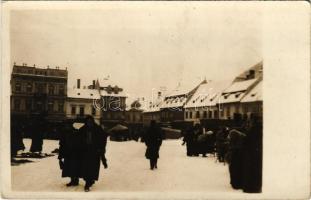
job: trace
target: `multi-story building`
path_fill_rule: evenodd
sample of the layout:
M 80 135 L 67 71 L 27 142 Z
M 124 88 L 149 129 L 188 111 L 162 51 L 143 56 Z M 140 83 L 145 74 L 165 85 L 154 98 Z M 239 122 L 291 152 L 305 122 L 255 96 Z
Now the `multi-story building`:
M 220 119 L 233 119 L 235 115 L 245 115 L 244 111 L 242 107 L 241 101 L 244 97 L 246 95 L 262 80 L 262 76 L 263 66 L 262 62 L 260 62 L 246 71 L 239 75 L 226 90 L 223 91 L 220 97 L 219 102 L 219 106 L 218 104 L 220 115 Z
M 19 65 L 14 64 L 11 76 L 11 110 L 12 120 L 31 120 L 32 116 L 41 114 L 49 122 L 59 122 L 65 119 L 65 101 L 67 94 L 67 84 L 68 74 L 67 69 L 61 69 L 57 67 L 53 69 L 48 66 L 47 68 L 39 68 L 35 66 L 31 67 L 25 64 Z
M 184 87 L 180 84 L 173 92 L 166 96 L 161 104 L 160 108 L 161 114 L 161 122 L 170 122 L 184 121 L 185 119 L 185 110 L 184 106 L 189 100 L 201 85 L 206 83 L 206 80 L 204 80 L 197 85 L 190 87 Z
M 126 106 L 125 101 L 126 97 L 124 93 L 122 88 L 119 88 L 116 84 L 113 88 L 110 84 L 106 85 L 107 81 L 92 80 L 92 84 L 82 86 L 82 80 L 77 78 L 77 85 L 72 88 L 68 90 L 68 96 L 66 105 L 67 111 L 66 116 L 70 119 L 76 119 L 83 118 L 87 115 L 93 116 L 96 122 L 104 125 L 108 127 L 125 121 L 125 108 Z
M 261 81 L 257 83 L 253 89 L 248 92 L 249 93 L 245 95 L 241 101 L 242 109 L 244 114 L 247 114 L 248 118 L 251 114 L 257 114 L 255 115 L 262 116 L 263 114 L 263 105 L 262 86 L 262 81 Z
M 201 84 L 199 87 L 189 100 L 184 106 L 185 110 L 185 121 L 192 121 L 196 123 L 198 123 L 202 120 L 209 119 L 219 119 L 219 110 L 217 105 L 221 94 L 226 88 L 230 83 L 227 81 L 208 81 L 208 82 Z
M 99 107 L 100 103 L 100 95 L 97 89 L 90 89 L 85 87 L 81 89 L 80 83 L 80 79 L 77 80 L 77 85 L 72 88 L 68 88 L 67 98 L 66 105 L 66 115 L 67 119 L 83 119 L 86 115 L 90 115 L 94 117 L 96 123 L 100 124 L 101 111 Z
M 108 80 L 103 79 L 101 80 L 93 81 L 94 88 L 99 90 L 101 99 L 101 123 L 108 127 L 110 127 L 120 123 L 123 123 L 125 121 L 126 103 L 126 99 L 127 97 L 124 92 L 122 87 L 121 89 L 117 84 L 113 84 Z

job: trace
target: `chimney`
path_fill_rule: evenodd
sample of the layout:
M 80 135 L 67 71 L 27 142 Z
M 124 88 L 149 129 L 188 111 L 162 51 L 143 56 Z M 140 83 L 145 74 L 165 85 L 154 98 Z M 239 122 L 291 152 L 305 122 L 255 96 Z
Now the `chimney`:
M 80 89 L 81 80 L 79 79 L 77 79 L 77 88 Z
M 95 80 L 93 80 L 92 87 L 92 89 L 95 89 Z
M 158 97 L 162 97 L 160 96 L 162 95 L 160 91 L 158 93 Z

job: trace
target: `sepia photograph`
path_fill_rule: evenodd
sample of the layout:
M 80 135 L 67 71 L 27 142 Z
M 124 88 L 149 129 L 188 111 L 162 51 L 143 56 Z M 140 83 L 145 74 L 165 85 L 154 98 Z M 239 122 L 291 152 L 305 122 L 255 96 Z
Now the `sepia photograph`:
M 232 3 L 222 4 L 211 2 L 107 2 L 89 3 L 79 7 L 72 2 L 66 4 L 42 2 L 36 7 L 18 3 L 6 11 L 6 18 L 7 52 L 5 70 L 8 82 L 2 88 L 6 92 L 7 103 L 2 104 L 8 130 L 5 135 L 8 139 L 6 155 L 8 159 L 10 194 L 22 194 L 35 193 L 39 198 L 56 197 L 43 194 L 78 195 L 95 195 L 90 197 L 102 198 L 101 194 L 139 193 L 154 192 L 153 198 L 183 198 L 182 193 L 195 194 L 199 193 L 216 194 L 208 199 L 227 197 L 240 198 L 259 198 L 263 193 L 263 174 L 269 173 L 263 165 L 265 157 L 274 156 L 265 151 L 265 145 L 272 143 L 267 137 L 281 137 L 279 132 L 269 132 L 270 122 L 265 123 L 267 112 L 272 112 L 266 102 L 271 90 L 273 77 L 281 79 L 265 66 L 272 63 L 266 58 L 265 43 L 266 36 L 264 7 L 250 2 L 243 4 Z M 300 173 L 310 173 L 308 168 Z M 141 196 L 147 200 L 153 196 Z

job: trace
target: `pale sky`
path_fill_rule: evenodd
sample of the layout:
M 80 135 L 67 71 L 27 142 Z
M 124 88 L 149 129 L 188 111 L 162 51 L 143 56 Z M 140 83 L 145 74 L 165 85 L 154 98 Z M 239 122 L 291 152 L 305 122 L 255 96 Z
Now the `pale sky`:
M 73 86 L 78 78 L 82 78 L 82 85 L 91 84 L 92 79 L 103 78 L 109 74 L 112 81 L 119 84 L 131 97 L 150 96 L 152 88 L 166 86 L 168 91 L 176 87 L 178 82 L 190 84 L 197 82 L 204 77 L 211 80 L 225 80 L 232 79 L 244 70 L 262 60 L 262 18 L 260 10 L 254 6 L 216 6 L 198 6 L 191 2 L 177 4 L 167 2 L 150 5 L 144 2 L 141 6 L 131 6 L 127 4 L 108 5 L 97 9 L 71 10 L 16 10 L 11 12 L 11 66 L 15 62 L 19 64 L 26 63 L 31 66 L 34 64 L 44 67 L 48 65 L 52 67 L 59 66 L 63 68 L 67 67 L 69 74 L 69 87 Z

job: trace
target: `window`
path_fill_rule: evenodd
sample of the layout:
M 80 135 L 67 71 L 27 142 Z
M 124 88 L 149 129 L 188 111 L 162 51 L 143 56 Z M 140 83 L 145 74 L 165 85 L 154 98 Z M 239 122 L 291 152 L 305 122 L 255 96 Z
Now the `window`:
M 214 110 L 214 118 L 218 118 L 218 111 L 216 110 Z
M 200 118 L 200 112 L 198 111 L 196 111 L 196 118 Z
M 43 109 L 43 105 L 41 101 L 39 101 L 36 103 L 36 107 L 38 111 L 44 110 Z
M 20 111 L 20 103 L 21 105 L 20 99 L 15 99 L 14 102 L 14 109 L 18 111 L 19 109 Z
M 213 118 L 212 117 L 212 112 L 213 111 L 209 110 L 209 119 Z
M 32 84 L 30 83 L 28 83 L 26 89 L 27 92 L 30 93 L 32 92 Z
M 187 120 L 188 116 L 188 112 L 185 112 L 185 117 Z
M 189 118 L 191 119 L 192 117 L 192 112 L 189 112 L 190 116 Z
M 90 106 L 92 107 L 92 115 L 96 115 L 96 110 L 94 106 Z
M 227 107 L 227 113 L 226 114 L 229 119 L 230 116 L 230 107 Z
M 26 110 L 32 110 L 32 103 L 31 99 L 26 99 L 25 104 Z
M 137 121 L 136 120 L 136 117 L 134 113 L 133 115 L 133 122 Z
M 79 111 L 80 116 L 84 116 L 84 106 L 80 106 L 80 113 Z
M 207 111 L 204 111 L 203 113 L 203 117 L 206 118 L 207 118 Z
M 53 105 L 54 107 L 53 101 L 49 101 L 51 102 L 48 102 L 48 111 L 51 111 L 49 112 L 53 111 Z
M 220 113 L 221 117 L 224 117 L 224 110 L 222 109 L 221 108 Z
M 44 85 L 42 84 L 38 84 L 36 87 L 36 89 L 37 93 L 42 94 L 40 93 L 44 93 Z
M 49 95 L 54 95 L 54 86 L 53 85 L 49 85 L 48 91 Z
M 15 86 L 15 91 L 17 92 L 21 92 L 21 83 L 16 83 Z
M 65 86 L 61 85 L 59 87 L 59 95 L 64 95 L 64 87 Z
M 59 103 L 58 106 L 58 112 L 63 112 L 64 110 L 64 104 L 63 103 Z
M 74 115 L 76 114 L 76 106 L 72 106 L 71 109 L 71 114 Z

